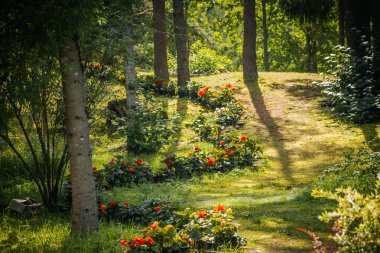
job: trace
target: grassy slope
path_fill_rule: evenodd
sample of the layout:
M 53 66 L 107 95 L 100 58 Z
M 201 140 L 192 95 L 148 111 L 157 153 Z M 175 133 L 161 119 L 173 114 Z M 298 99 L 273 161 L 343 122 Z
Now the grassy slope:
M 247 134 L 259 136 L 265 144 L 265 153 L 269 160 L 269 167 L 260 172 L 238 171 L 223 175 L 214 175 L 201 179 L 156 185 L 142 185 L 130 188 L 126 187 L 116 188 L 110 193 L 110 197 L 118 201 L 138 203 L 145 199 L 158 197 L 164 199 L 170 199 L 180 207 L 207 208 L 221 203 L 233 208 L 236 216 L 241 224 L 240 231 L 249 241 L 249 247 L 258 248 L 265 252 L 306 252 L 310 247 L 309 238 L 296 230 L 297 227 L 305 227 L 325 235 L 324 225 L 317 220 L 317 216 L 328 205 L 320 200 L 314 200 L 309 197 L 309 192 L 302 188 L 310 182 L 327 166 L 334 164 L 341 159 L 341 153 L 351 147 L 356 147 L 367 138 L 379 137 L 380 125 L 370 124 L 359 126 L 344 124 L 333 119 L 321 111 L 316 100 L 319 96 L 320 92 L 309 84 L 314 80 L 318 80 L 321 76 L 308 74 L 290 73 L 260 73 L 260 89 L 247 89 L 242 82 L 242 73 L 228 73 L 213 76 L 194 78 L 212 86 L 222 86 L 229 82 L 238 87 L 238 97 L 247 103 L 247 115 L 244 128 L 237 130 Z M 3 231 L 0 235 L 0 241 L 9 240 L 21 247 L 20 237 L 28 241 L 38 249 L 55 249 L 63 247 L 65 252 L 111 252 L 120 237 L 133 233 L 133 229 L 115 224 L 101 226 L 100 236 L 81 241 L 69 238 L 69 221 L 66 217 L 56 223 L 57 217 L 38 217 L 25 221 L 3 217 L 0 226 Z M 201 111 L 200 107 L 183 99 L 163 99 L 167 104 L 168 110 L 171 114 L 178 112 L 183 116 L 183 127 L 180 133 L 176 134 L 174 142 L 163 150 L 161 155 L 146 155 L 139 157 L 157 167 L 161 159 L 168 153 L 174 152 L 186 155 L 198 142 L 194 133 L 186 127 Z M 93 129 L 94 164 L 99 168 L 114 155 L 120 154 L 118 147 L 123 143 L 124 138 L 96 134 L 99 129 Z M 122 87 L 114 87 L 112 93 L 117 96 L 123 96 Z M 12 232 L 16 227 L 20 227 L 19 232 Z M 208 144 L 201 144 L 202 148 L 207 148 Z M 101 121 L 96 127 L 102 127 Z

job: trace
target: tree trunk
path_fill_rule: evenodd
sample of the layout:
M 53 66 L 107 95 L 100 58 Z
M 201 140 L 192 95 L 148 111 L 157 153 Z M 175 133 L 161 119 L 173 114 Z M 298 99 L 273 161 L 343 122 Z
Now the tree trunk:
M 263 16 L 262 20 L 263 32 L 263 40 L 264 58 L 264 67 L 265 71 L 270 71 L 269 59 L 268 46 L 268 37 L 267 21 L 266 4 L 266 0 L 262 0 L 262 10 Z
M 125 70 L 125 83 L 127 99 L 127 109 L 130 110 L 134 108 L 136 104 L 137 99 L 136 92 L 136 80 L 135 59 L 135 53 L 134 48 L 132 43 L 129 43 L 126 49 Z
M 365 54 L 365 50 L 360 46 L 364 39 L 364 41 L 370 42 L 370 16 L 371 5 L 370 0 L 357 1 L 355 0 L 345 0 L 346 25 L 347 43 L 351 50 L 351 54 L 356 57 L 361 57 Z
M 378 0 L 372 0 L 373 22 L 373 49 L 374 57 L 373 61 L 374 73 L 375 88 L 378 95 L 379 94 L 380 96 L 380 1 Z
M 338 0 L 338 4 L 339 22 L 339 44 L 342 46 L 346 45 L 345 44 L 345 11 L 344 0 Z
M 168 64 L 167 57 L 167 40 L 166 25 L 165 4 L 165 0 L 153 0 L 153 18 L 154 40 L 154 73 L 156 77 L 165 80 L 169 80 Z
M 306 44 L 306 50 L 307 54 L 306 65 L 306 72 L 313 72 L 311 71 L 312 55 L 311 36 L 311 32 L 309 27 L 307 27 L 305 28 Z
M 187 45 L 187 25 L 184 13 L 183 0 L 173 0 L 173 12 L 174 24 L 175 40 L 177 52 L 177 73 L 178 85 L 185 88 L 190 80 L 189 59 L 189 55 Z
M 257 82 L 258 77 L 256 57 L 256 25 L 255 4 L 255 0 L 244 0 L 244 29 L 243 52 L 243 75 L 245 83 L 253 82 Z
M 68 152 L 70 160 L 72 188 L 72 233 L 85 233 L 85 232 L 98 229 L 98 217 L 96 197 L 95 182 L 93 178 L 91 150 L 91 146 L 89 136 L 89 128 L 87 115 L 85 109 L 85 94 L 83 74 L 80 62 L 79 52 L 79 48 L 73 36 L 62 38 L 59 42 L 60 60 L 62 76 L 63 92 L 65 107 L 65 116 L 68 146 Z

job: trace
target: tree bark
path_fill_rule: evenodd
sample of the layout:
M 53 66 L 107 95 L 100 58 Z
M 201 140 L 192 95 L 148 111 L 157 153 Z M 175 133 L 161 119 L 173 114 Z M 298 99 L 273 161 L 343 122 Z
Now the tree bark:
M 268 41 L 269 35 L 268 37 L 267 21 L 266 4 L 266 0 L 262 0 L 262 9 L 263 17 L 262 21 L 263 31 L 263 40 L 264 58 L 264 67 L 265 71 L 270 71 L 269 59 L 268 46 Z
M 372 0 L 373 22 L 373 49 L 374 57 L 373 61 L 374 73 L 375 88 L 378 95 L 379 94 L 380 96 L 380 1 L 378 0 Z
M 256 23 L 255 4 L 255 0 L 244 0 L 244 28 L 243 51 L 243 73 L 244 81 L 248 83 L 253 82 L 257 83 L 258 77 L 256 57 Z
M 131 44 L 130 42 L 126 49 L 125 70 L 125 83 L 127 99 L 127 109 L 129 110 L 133 109 L 136 105 L 137 98 L 136 93 L 136 80 L 135 59 L 135 53 L 132 42 Z
M 166 25 L 165 4 L 165 0 L 152 0 L 153 4 L 153 17 L 154 39 L 154 73 L 156 77 L 165 80 L 169 80 L 169 76 L 167 56 L 167 40 Z
M 345 45 L 345 11 L 344 0 L 338 0 L 338 6 L 339 24 L 339 43 L 342 47 L 343 46 Z
M 351 50 L 351 54 L 356 57 L 361 57 L 366 53 L 361 46 L 362 40 L 369 42 L 371 41 L 370 34 L 370 24 L 371 8 L 371 4 L 370 0 L 357 1 L 355 0 L 346 0 L 344 4 L 345 4 L 345 8 L 347 43 Z
M 70 160 L 72 188 L 72 233 L 84 233 L 89 231 L 98 229 L 98 217 L 96 197 L 95 182 L 93 178 L 91 150 L 88 119 L 85 109 L 85 94 L 83 74 L 80 62 L 79 52 L 79 48 L 73 35 L 62 38 L 59 42 L 59 48 L 64 100 L 65 106 L 65 116 L 68 146 L 68 152 Z
M 174 24 L 175 40 L 177 52 L 177 73 L 178 85 L 185 88 L 190 80 L 189 59 L 189 55 L 187 45 L 187 25 L 185 17 L 184 12 L 183 0 L 173 0 L 173 14 Z

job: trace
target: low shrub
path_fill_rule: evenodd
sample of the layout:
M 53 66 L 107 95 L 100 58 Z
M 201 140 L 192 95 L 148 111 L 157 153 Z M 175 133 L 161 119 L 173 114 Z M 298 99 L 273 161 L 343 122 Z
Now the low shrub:
M 349 187 L 365 195 L 372 193 L 377 181 L 377 175 L 380 171 L 380 152 L 373 152 L 367 148 L 362 148 L 358 151 L 345 154 L 345 159 L 343 162 L 325 170 L 316 183 L 314 183 L 313 188 L 326 190 L 328 191 L 332 191 L 337 188 L 347 188 Z
M 156 221 L 146 228 L 142 230 L 144 236 L 126 240 L 121 240 L 120 242 L 123 248 L 126 248 L 127 252 L 194 252 L 208 250 L 215 250 L 222 247 L 237 248 L 246 244 L 246 240 L 238 235 L 237 231 L 239 225 L 232 215 L 232 209 L 226 209 L 223 205 L 219 205 L 211 210 L 201 210 L 196 212 L 186 209 L 182 212 L 173 212 L 173 215 L 177 217 L 172 224 L 167 224 Z

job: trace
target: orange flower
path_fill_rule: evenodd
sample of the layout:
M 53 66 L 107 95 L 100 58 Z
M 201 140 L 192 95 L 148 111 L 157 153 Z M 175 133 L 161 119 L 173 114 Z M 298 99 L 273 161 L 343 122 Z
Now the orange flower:
M 114 159 L 112 158 L 109 162 L 109 164 L 114 164 Z
M 208 87 L 208 86 L 204 88 L 204 91 L 207 92 L 208 91 L 210 87 Z
M 240 141 L 244 142 L 247 141 L 247 137 L 245 135 L 241 135 L 240 137 Z
M 225 148 L 225 152 L 229 152 L 229 148 Z
M 138 161 L 137 159 L 137 164 L 140 165 L 142 164 L 142 160 L 140 158 Z
M 220 141 L 220 146 L 224 146 L 225 142 L 224 144 L 224 141 Z
M 100 207 L 102 211 L 103 215 L 104 214 L 106 209 L 106 205 L 102 204 Z
M 208 159 L 208 163 L 211 167 L 212 166 L 215 164 L 215 161 L 211 158 Z
M 232 92 L 236 92 L 236 88 L 232 88 L 231 90 Z
M 148 226 L 153 230 L 156 230 L 158 228 L 158 224 L 159 224 L 156 220 L 152 225 Z
M 207 213 L 204 209 L 204 211 L 199 211 L 198 213 L 198 217 L 204 218 L 207 217 Z
M 235 153 L 234 149 L 233 151 L 232 149 L 230 152 L 231 155 L 234 155 Z
M 111 201 L 110 203 L 110 207 L 114 207 L 118 204 L 114 201 Z
M 122 205 L 126 207 L 129 206 L 129 203 L 126 202 Z
M 150 244 L 154 244 L 155 242 L 151 237 L 147 237 L 145 240 L 146 242 Z
M 205 92 L 201 90 L 200 91 L 199 90 L 197 94 L 199 95 L 197 96 L 204 97 L 205 96 Z
M 229 82 L 227 85 L 226 83 L 226 88 L 231 88 L 232 86 Z
M 195 151 L 199 151 L 200 148 L 197 146 L 195 146 L 194 149 Z
M 153 209 L 157 212 L 158 212 L 162 209 L 160 208 L 162 207 L 158 206 Z
M 220 204 L 218 205 L 214 208 L 215 213 L 216 212 L 226 211 L 226 210 L 225 206 L 224 206 Z
M 133 243 L 137 245 L 143 245 L 144 243 L 144 238 L 133 238 Z
M 134 172 L 136 170 L 133 168 L 129 168 L 128 171 L 130 172 Z
M 120 241 L 121 245 L 125 246 L 130 247 L 130 245 L 128 241 L 123 239 L 121 240 Z
M 100 63 L 98 62 L 94 62 L 93 64 L 93 68 L 99 68 L 100 67 Z

